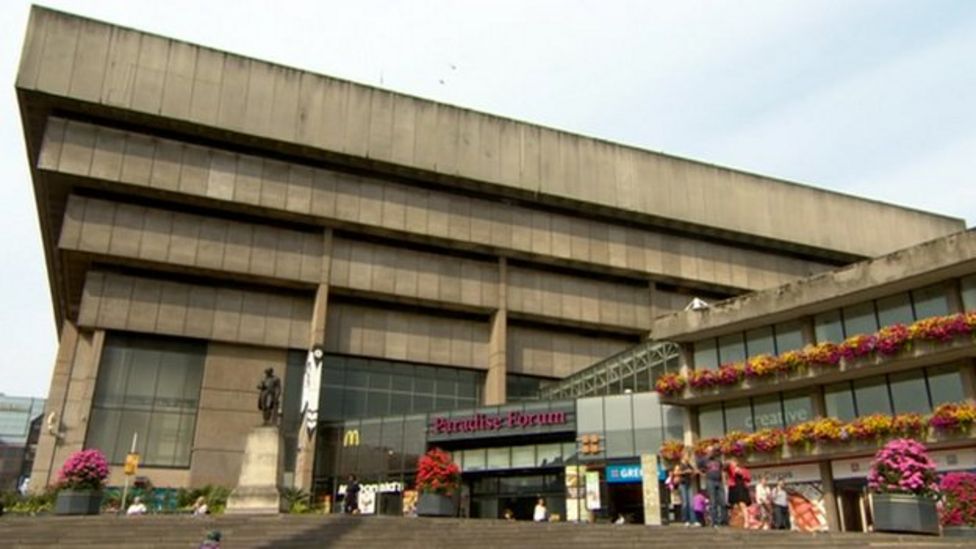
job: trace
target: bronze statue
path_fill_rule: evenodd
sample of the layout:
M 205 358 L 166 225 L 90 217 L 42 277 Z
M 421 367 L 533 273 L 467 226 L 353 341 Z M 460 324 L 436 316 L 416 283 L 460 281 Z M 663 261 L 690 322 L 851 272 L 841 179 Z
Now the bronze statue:
M 258 408 L 263 414 L 264 425 L 273 425 L 277 418 L 277 412 L 280 404 L 281 392 L 281 380 L 275 375 L 272 367 L 265 370 L 265 378 L 261 380 L 257 387 L 259 391 Z

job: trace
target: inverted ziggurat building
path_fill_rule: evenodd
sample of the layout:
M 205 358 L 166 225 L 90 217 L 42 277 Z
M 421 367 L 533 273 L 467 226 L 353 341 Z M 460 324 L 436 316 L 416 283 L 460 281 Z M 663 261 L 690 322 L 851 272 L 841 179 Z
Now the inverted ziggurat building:
M 122 463 L 136 432 L 141 471 L 157 488 L 236 484 L 247 432 L 260 423 L 255 386 L 268 366 L 283 378 L 284 483 L 312 490 L 319 502 L 340 501 L 342 477 L 356 472 L 364 484 L 364 511 L 399 514 L 402 491 L 411 487 L 417 457 L 434 444 L 449 450 L 464 470 L 463 513 L 494 518 L 508 508 L 521 517 L 540 495 L 561 518 L 583 519 L 661 511 L 641 495 L 641 484 L 658 478 L 639 464 L 669 439 L 695 441 L 833 415 L 846 421 L 868 413 L 930 412 L 943 401 L 972 397 L 972 344 L 968 339 L 888 358 L 852 360 L 832 370 L 708 389 L 657 395 L 653 386 L 663 373 L 683 374 L 863 332 L 972 307 L 975 244 L 963 221 L 602 141 L 273 64 L 46 9 L 33 8 L 16 83 L 60 340 L 30 485 L 46 486 L 70 453 L 87 446 L 102 449 L 113 464 L 110 485 L 122 484 Z M 872 452 L 854 445 L 752 459 L 795 472 L 824 528 L 864 527 L 863 475 L 837 459 L 862 460 Z M 315 444 L 298 449 L 299 407 L 306 354 L 316 344 L 326 350 Z M 581 471 L 599 474 L 598 506 L 584 509 L 567 488 Z M 953 463 L 976 464 L 964 438 L 932 443 L 962 450 Z M 695 297 L 714 305 L 709 309 L 682 311 Z

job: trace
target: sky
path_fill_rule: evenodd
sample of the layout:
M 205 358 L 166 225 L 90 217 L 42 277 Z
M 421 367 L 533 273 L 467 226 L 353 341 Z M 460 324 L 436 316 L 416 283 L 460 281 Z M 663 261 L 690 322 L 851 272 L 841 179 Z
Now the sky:
M 242 0 L 90 1 L 48 0 L 43 5 L 244 55 L 586 135 L 965 219 L 968 227 L 976 220 L 976 2 L 935 0 L 742 0 L 734 1 L 514 0 L 365 0 L 271 1 Z M 4 0 L 0 5 L 0 212 L 6 234 L 0 245 L 5 268 L 0 269 L 0 357 L 0 394 L 46 397 L 57 346 L 57 336 L 14 87 L 30 1 Z

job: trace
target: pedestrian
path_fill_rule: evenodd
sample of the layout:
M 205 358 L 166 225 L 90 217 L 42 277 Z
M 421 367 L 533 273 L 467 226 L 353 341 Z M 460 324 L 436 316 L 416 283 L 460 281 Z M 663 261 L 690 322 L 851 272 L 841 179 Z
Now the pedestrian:
M 196 500 L 193 506 L 192 511 L 193 516 L 201 516 L 209 514 L 209 509 L 206 500 L 205 496 L 199 496 Z
M 723 480 L 723 474 L 724 468 L 719 449 L 716 445 L 712 445 L 698 464 L 699 473 L 705 477 L 706 485 L 706 493 L 709 503 L 709 516 L 712 527 L 727 525 L 726 495 Z
M 692 505 L 692 495 L 693 491 L 692 486 L 695 468 L 692 462 L 691 450 L 687 449 L 683 455 L 681 460 L 674 470 L 673 476 L 676 477 L 676 482 L 681 502 L 681 508 L 678 520 L 684 523 L 687 528 L 696 524 L 694 519 Z
M 740 465 L 735 458 L 729 460 L 728 468 L 729 504 L 731 507 L 735 507 L 742 519 L 744 528 L 748 528 L 749 522 L 748 507 L 752 504 L 751 500 L 749 488 L 751 481 L 751 475 L 747 468 Z
M 507 507 L 504 511 L 503 516 L 504 520 L 510 521 L 514 521 L 515 519 L 514 514 L 512 510 L 508 508 Z
M 348 475 L 344 498 L 344 510 L 346 514 L 359 514 L 359 496 L 361 488 L 356 476 L 352 474 Z
M 126 515 L 131 516 L 135 516 L 144 515 L 147 513 L 147 509 L 144 503 L 142 501 L 140 496 L 136 496 L 133 500 L 131 505 L 127 508 Z
M 760 520 L 762 529 L 770 529 L 772 517 L 772 488 L 769 483 L 769 477 L 768 473 L 763 473 L 755 487 L 756 501 L 760 510 Z
M 221 532 L 217 530 L 214 530 L 209 532 L 204 540 L 199 547 L 199 549 L 219 549 L 222 536 Z
M 791 529 L 791 525 L 788 498 L 788 493 L 783 480 L 779 480 L 772 494 L 773 514 L 773 525 L 774 529 L 778 529 L 787 530 Z
M 533 518 L 534 522 L 546 522 L 548 519 L 548 513 L 545 502 L 544 498 L 539 498 L 537 503 L 534 509 Z
M 694 495 L 693 506 L 694 511 L 697 521 L 695 526 L 706 526 L 706 513 L 708 509 L 709 502 L 704 490 L 700 490 Z

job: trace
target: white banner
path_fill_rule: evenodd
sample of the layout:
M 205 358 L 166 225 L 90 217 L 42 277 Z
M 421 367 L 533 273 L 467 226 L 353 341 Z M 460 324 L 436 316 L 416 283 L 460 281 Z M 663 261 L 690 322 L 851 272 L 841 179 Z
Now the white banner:
M 309 435 L 314 432 L 318 421 L 319 400 L 324 354 L 324 349 L 317 345 L 312 347 L 307 356 L 303 381 L 301 409 L 303 420 Z

